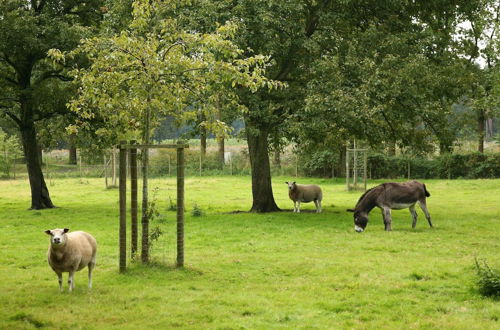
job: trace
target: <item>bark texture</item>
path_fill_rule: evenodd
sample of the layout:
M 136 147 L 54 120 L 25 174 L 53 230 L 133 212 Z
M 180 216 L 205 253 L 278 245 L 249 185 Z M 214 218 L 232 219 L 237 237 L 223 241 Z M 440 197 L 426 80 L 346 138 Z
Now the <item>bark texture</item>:
M 280 209 L 275 202 L 272 189 L 271 180 L 270 163 L 268 149 L 268 142 L 269 128 L 261 128 L 259 129 L 247 130 L 247 139 L 252 172 L 252 188 L 253 202 L 251 212 L 257 212 L 261 213 L 266 212 L 280 211 Z M 249 127 L 249 123 L 247 123 L 247 127 Z

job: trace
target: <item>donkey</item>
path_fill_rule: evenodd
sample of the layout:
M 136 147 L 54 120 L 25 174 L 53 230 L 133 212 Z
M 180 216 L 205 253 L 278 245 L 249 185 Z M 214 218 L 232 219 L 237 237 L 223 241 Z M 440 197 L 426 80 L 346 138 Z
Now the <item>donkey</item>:
M 355 232 L 363 232 L 367 225 L 369 212 L 375 207 L 381 208 L 386 231 L 391 231 L 391 209 L 400 209 L 409 208 L 411 214 L 413 219 L 412 228 L 415 228 L 417 220 L 417 214 L 415 209 L 415 205 L 418 200 L 420 207 L 423 211 L 430 226 L 433 227 L 430 215 L 426 206 L 426 197 L 430 197 L 430 193 L 427 190 L 425 184 L 415 181 L 411 181 L 404 183 L 384 183 L 368 190 L 360 197 L 354 209 L 348 209 L 349 212 L 354 212 Z

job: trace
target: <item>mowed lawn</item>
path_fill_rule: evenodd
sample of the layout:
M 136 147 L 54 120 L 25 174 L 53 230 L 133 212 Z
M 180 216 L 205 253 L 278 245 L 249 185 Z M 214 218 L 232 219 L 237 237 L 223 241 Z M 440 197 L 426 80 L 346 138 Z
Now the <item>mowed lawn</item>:
M 103 179 L 54 179 L 49 187 L 57 209 L 29 212 L 29 187 L 27 181 L 0 181 L 0 329 L 54 328 L 111 329 L 183 328 L 234 329 L 310 328 L 315 329 L 357 328 L 499 329 L 500 302 L 480 296 L 475 288 L 474 257 L 486 260 L 491 267 L 500 268 L 500 180 L 424 180 L 431 195 L 427 204 L 436 228 L 430 228 L 418 206 L 419 219 L 416 230 L 411 229 L 411 217 L 408 210 L 393 211 L 393 232 L 384 232 L 380 210 L 373 209 L 366 232 L 359 234 L 354 231 L 352 215 L 344 210 L 354 206 L 362 192 L 346 192 L 342 181 L 298 178 L 297 183 L 319 183 L 324 191 L 323 214 L 314 214 L 314 204 L 302 204 L 303 214 L 292 213 L 292 202 L 288 199 L 286 181 L 294 178 L 272 178 L 276 202 L 285 212 L 266 214 L 247 213 L 251 205 L 251 178 L 227 177 L 188 177 L 186 182 L 185 269 L 175 269 L 175 212 L 167 211 L 170 201 L 175 202 L 175 179 L 153 179 L 149 187 L 158 187 L 159 209 L 166 219 L 159 224 L 164 233 L 152 249 L 154 263 L 146 267 L 133 261 L 125 274 L 118 274 L 118 189 L 105 189 Z M 43 230 L 63 227 L 90 232 L 98 241 L 98 256 L 92 291 L 88 289 L 86 269 L 75 275 L 76 290 L 72 293 L 58 291 L 57 277 L 46 262 L 48 237 Z M 191 212 L 195 203 L 204 213 L 195 218 Z

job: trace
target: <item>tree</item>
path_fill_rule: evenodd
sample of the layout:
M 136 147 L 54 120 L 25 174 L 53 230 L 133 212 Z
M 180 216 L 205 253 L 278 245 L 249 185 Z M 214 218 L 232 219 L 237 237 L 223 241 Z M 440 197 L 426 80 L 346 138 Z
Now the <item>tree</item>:
M 211 94 L 213 86 L 224 88 L 225 96 L 237 101 L 236 88 L 244 89 L 252 93 L 263 87 L 275 88 L 282 85 L 267 79 L 263 75 L 268 59 L 261 55 L 242 57 L 243 52 L 231 40 L 238 30 L 234 24 L 220 25 L 214 33 L 184 32 L 173 18 L 164 18 L 164 12 L 175 9 L 176 2 L 166 3 L 159 1 L 138 0 L 134 2 L 132 20 L 128 28 L 120 33 L 100 36 L 84 40 L 76 51 L 66 54 L 54 49 L 49 53 L 58 64 L 81 55 L 87 56 L 91 64 L 85 68 L 77 68 L 72 72 L 80 88 L 77 96 L 69 106 L 79 117 L 77 124 L 71 127 L 70 131 L 90 130 L 106 139 L 115 140 L 120 137 L 135 135 L 143 144 L 149 144 L 151 131 L 158 125 L 160 119 L 167 115 L 175 117 L 179 122 L 195 118 L 197 109 L 191 105 L 196 100 L 205 100 L 203 110 L 210 114 L 216 109 Z M 143 153 L 142 260 L 147 263 L 149 257 L 148 179 L 148 153 L 146 149 Z M 96 129 L 91 121 L 100 117 L 107 124 Z M 224 123 L 208 121 L 207 129 L 222 128 Z
M 485 128 L 485 120 L 493 118 L 500 105 L 500 95 L 498 91 L 499 87 L 498 68 L 500 45 L 498 34 L 500 19 L 500 3 L 495 0 L 478 0 L 476 6 L 470 6 L 464 15 L 465 22 L 458 30 L 459 41 L 458 52 L 469 61 L 463 73 L 466 78 L 468 89 L 466 94 L 468 103 L 473 110 L 473 115 L 475 120 L 478 143 L 478 152 L 484 152 Z
M 54 68 L 47 59 L 47 51 L 52 48 L 58 48 L 64 51 L 74 49 L 81 37 L 89 33 L 89 27 L 100 19 L 99 0 L 84 0 L 80 1 L 70 0 L 61 1 L 49 0 L 5 0 L 0 3 L 0 73 L 0 114 L 9 118 L 19 130 L 27 166 L 31 191 L 31 209 L 41 209 L 54 207 L 42 173 L 38 151 L 37 122 L 60 115 L 67 111 L 58 107 L 54 108 L 49 105 L 57 101 L 63 101 L 60 96 L 65 95 L 63 82 L 69 80 L 61 68 Z

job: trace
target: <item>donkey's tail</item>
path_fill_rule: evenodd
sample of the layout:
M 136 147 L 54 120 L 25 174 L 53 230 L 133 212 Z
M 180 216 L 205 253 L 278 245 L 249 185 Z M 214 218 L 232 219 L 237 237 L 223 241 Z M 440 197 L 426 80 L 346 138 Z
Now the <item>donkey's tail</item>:
M 423 184 L 425 195 L 426 197 L 430 197 L 431 196 L 427 189 L 426 188 L 425 184 Z

